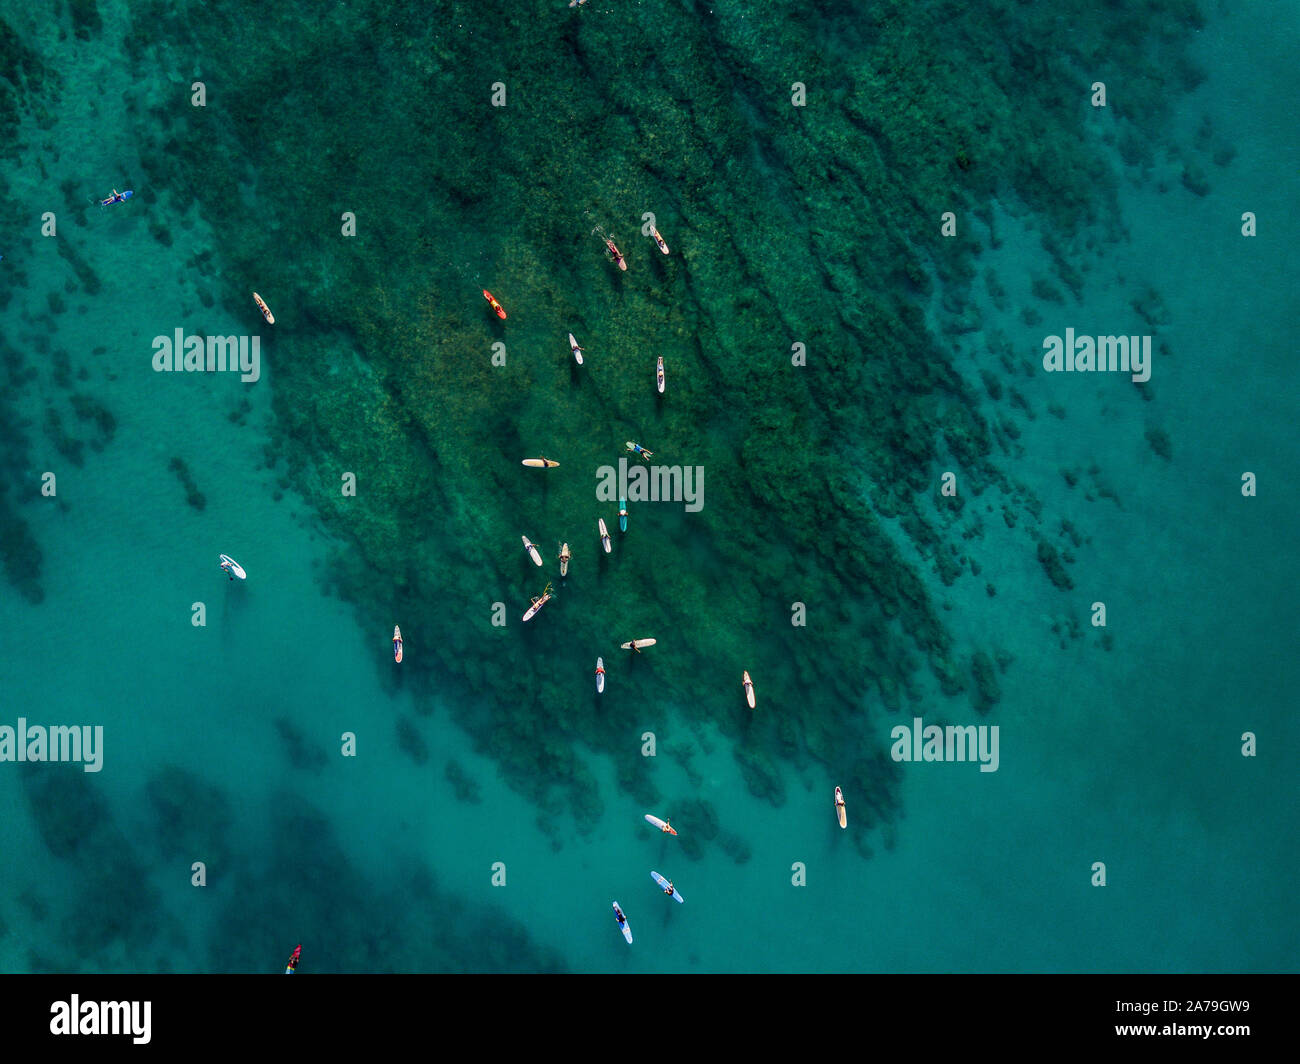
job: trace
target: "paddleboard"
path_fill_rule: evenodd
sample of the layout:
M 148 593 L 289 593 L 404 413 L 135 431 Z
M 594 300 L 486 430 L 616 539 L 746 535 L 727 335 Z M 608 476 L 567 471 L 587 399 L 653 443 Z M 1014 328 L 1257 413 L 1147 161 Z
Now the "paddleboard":
M 260 310 L 264 318 L 268 324 L 274 324 L 275 320 L 273 315 L 266 303 L 258 293 L 254 292 L 253 299 Z
M 492 295 L 489 291 L 483 290 L 482 294 L 492 307 L 499 318 L 503 320 L 507 317 L 506 313 L 501 305 Z
M 603 548 L 606 553 L 611 553 L 612 548 L 609 533 L 602 517 L 598 521 L 599 532 Z
M 621 649 L 638 649 L 655 645 L 657 641 L 655 638 L 643 638 L 621 644 Z
M 613 256 L 617 264 L 622 271 L 626 271 L 627 267 L 624 258 L 612 241 L 605 239 L 607 248 Z
M 620 497 L 619 526 L 621 532 L 626 532 L 627 528 L 627 519 L 626 500 Z
M 657 229 L 653 229 L 652 232 L 653 238 L 663 254 L 668 255 L 670 250 L 659 233 Z
M 835 789 L 835 803 L 839 824 L 842 829 L 847 827 L 847 816 L 841 788 L 837 786 Z
M 246 579 L 246 571 L 240 565 L 227 555 L 221 553 L 220 558 L 223 568 L 227 568 L 233 575 L 242 580 Z
M 560 463 L 555 460 L 543 458 L 532 458 L 522 460 L 522 465 L 527 467 L 544 468 L 549 468 L 558 467 Z
M 748 704 L 751 709 L 755 708 L 756 701 L 753 683 L 748 672 L 744 670 L 743 677 L 743 685 Z
M 404 650 L 402 638 L 399 627 L 395 625 L 392 637 L 395 661 L 400 664 L 403 659 L 403 654 Z
M 578 365 L 583 365 L 583 355 L 582 350 L 573 334 L 570 332 L 569 337 L 572 352 Z
M 645 814 L 644 819 L 651 824 L 655 826 L 662 832 L 676 836 L 677 832 L 664 820 L 650 814 Z
M 602 657 L 598 657 L 596 667 L 596 688 L 598 693 L 603 693 L 605 682 L 605 673 Z
M 546 594 L 537 599 L 525 613 L 521 619 L 525 622 L 529 621 L 540 609 L 544 605 L 553 597 L 549 594 Z
M 623 917 L 622 923 L 618 925 L 625 939 L 630 945 L 633 941 L 633 936 L 628 923 L 617 901 L 613 901 L 613 908 L 616 914 L 616 921 L 619 916 Z
M 655 882 L 658 884 L 662 891 L 666 892 L 669 885 L 669 881 L 657 872 L 652 870 L 650 873 Z M 684 903 L 684 899 L 674 885 L 672 896 L 680 903 Z
M 541 556 L 535 545 L 525 536 L 521 536 L 525 548 L 537 566 L 541 567 L 543 563 Z
M 659 356 L 657 359 L 656 380 L 657 384 L 657 389 L 660 394 L 664 393 L 665 389 L 665 374 L 663 362 L 663 357 Z
M 567 571 L 571 555 L 568 544 L 564 543 L 559 554 L 560 568 L 560 573 L 562 577 L 567 576 Z

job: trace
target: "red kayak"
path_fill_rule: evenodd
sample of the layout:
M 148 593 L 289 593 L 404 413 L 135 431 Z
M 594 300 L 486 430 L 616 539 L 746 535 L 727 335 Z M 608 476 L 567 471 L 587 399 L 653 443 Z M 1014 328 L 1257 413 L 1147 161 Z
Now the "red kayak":
M 482 294 L 490 304 L 500 319 L 505 320 L 507 315 L 500 303 L 494 298 L 490 292 L 485 289 Z

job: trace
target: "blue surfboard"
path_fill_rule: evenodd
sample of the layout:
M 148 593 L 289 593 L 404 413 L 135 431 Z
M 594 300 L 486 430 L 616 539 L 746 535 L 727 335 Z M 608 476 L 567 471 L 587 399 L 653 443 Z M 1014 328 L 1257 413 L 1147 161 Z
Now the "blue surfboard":
M 651 871 L 651 875 L 654 880 L 659 886 L 661 890 L 666 892 L 669 881 L 655 871 Z M 680 903 L 684 903 L 684 899 L 678 890 L 674 887 L 672 896 Z

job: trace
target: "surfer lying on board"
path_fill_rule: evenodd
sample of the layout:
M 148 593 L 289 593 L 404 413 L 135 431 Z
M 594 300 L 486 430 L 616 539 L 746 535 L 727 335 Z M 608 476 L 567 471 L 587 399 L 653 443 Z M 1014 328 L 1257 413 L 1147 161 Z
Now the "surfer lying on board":
M 626 441 L 626 449 L 633 453 L 641 456 L 647 461 L 653 456 L 653 452 L 647 450 L 642 446 L 631 441 Z
M 124 202 L 133 196 L 133 190 L 128 190 L 124 192 L 119 192 L 114 188 L 112 195 L 99 201 L 99 205 L 102 207 L 117 203 Z

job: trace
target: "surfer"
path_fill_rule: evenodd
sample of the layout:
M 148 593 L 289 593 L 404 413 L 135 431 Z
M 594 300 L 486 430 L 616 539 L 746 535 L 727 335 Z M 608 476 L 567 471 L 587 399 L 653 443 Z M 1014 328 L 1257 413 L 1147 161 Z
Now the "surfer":
M 227 573 L 230 581 L 233 582 L 234 578 L 230 563 L 226 561 L 221 561 L 221 569 Z
M 285 970 L 285 974 L 293 974 L 299 962 L 302 948 L 300 943 L 295 949 L 288 961 Z
M 672 896 L 674 892 L 673 882 L 669 879 L 668 884 L 663 891 L 666 895 Z
M 104 207 L 116 203 L 124 202 L 133 196 L 133 190 L 127 190 L 123 192 L 119 192 L 115 189 L 110 197 L 99 200 L 99 206 Z
M 646 449 L 640 445 L 631 441 L 626 441 L 626 446 L 627 450 L 642 457 L 647 461 L 653 456 L 653 452 Z

